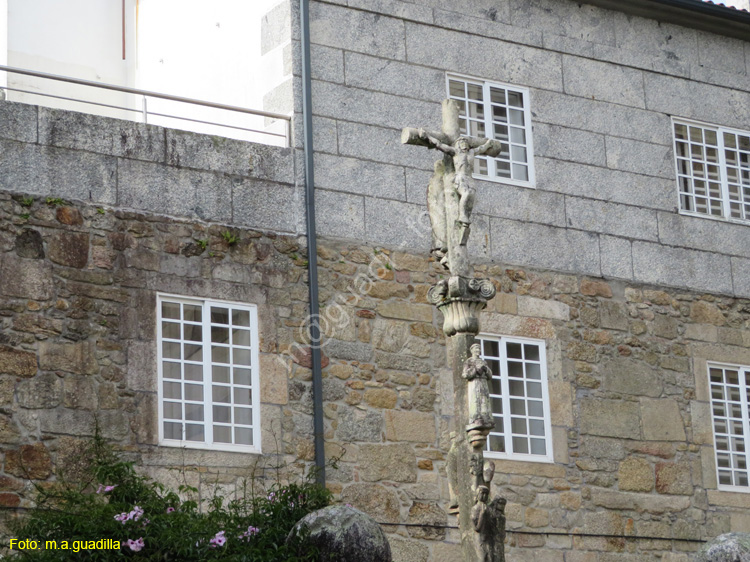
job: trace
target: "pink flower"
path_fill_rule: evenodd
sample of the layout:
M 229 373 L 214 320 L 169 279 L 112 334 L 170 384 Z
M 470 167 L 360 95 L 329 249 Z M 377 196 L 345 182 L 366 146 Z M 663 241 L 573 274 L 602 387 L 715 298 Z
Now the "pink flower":
M 144 510 L 138 506 L 134 506 L 134 508 L 131 512 L 127 513 L 122 513 L 118 515 L 114 516 L 114 519 L 124 524 L 130 520 L 137 521 L 144 515 Z
M 170 506 L 171 507 L 167 507 L 166 512 L 167 514 L 172 513 L 175 511 L 175 508 Z
M 100 484 L 96 492 L 98 494 L 111 492 L 113 490 L 117 487 L 117 485 L 113 485 L 105 486 L 101 484 Z
M 249 526 L 247 530 L 238 537 L 239 539 L 249 541 L 251 537 L 259 533 L 260 532 L 259 528 L 253 526 Z
M 209 541 L 211 548 L 222 547 L 226 542 L 226 538 L 224 534 L 224 531 L 220 531 Z
M 133 551 L 136 552 L 140 551 L 145 545 L 144 540 L 142 537 L 134 541 L 129 539 L 126 542 L 127 546 Z

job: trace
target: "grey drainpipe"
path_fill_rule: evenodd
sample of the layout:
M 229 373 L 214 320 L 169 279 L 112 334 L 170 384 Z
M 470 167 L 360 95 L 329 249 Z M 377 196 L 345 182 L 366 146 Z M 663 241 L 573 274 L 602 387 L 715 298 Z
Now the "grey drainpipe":
M 305 166 L 306 229 L 308 253 L 308 276 L 309 292 L 313 403 L 313 420 L 315 463 L 317 469 L 316 480 L 318 484 L 325 486 L 325 463 L 321 358 L 320 345 L 321 341 L 319 319 L 319 306 L 317 264 L 317 247 L 315 214 L 313 131 L 312 120 L 310 47 L 309 20 L 309 0 L 300 0 L 302 70 L 303 120 Z

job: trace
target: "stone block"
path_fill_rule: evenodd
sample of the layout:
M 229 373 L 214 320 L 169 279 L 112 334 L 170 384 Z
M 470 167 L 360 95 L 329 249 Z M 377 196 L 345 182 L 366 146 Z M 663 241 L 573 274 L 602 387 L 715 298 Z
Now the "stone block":
M 552 91 L 534 90 L 533 107 L 537 122 L 583 129 L 592 132 L 663 144 L 671 138 L 671 123 L 667 116 L 648 111 L 604 101 L 599 98 L 595 99 L 571 96 Z
M 491 218 L 492 256 L 508 264 L 533 266 L 596 276 L 600 276 L 599 251 L 598 237 L 593 234 L 572 230 L 533 224 L 529 224 L 503 219 Z
M 342 49 L 329 47 L 315 44 L 311 46 L 311 59 L 317 61 L 312 65 L 311 74 L 311 79 L 341 84 L 345 83 L 345 66 L 344 57 L 345 53 Z M 300 66 L 299 70 L 295 69 L 295 74 L 301 74 L 301 64 L 297 60 L 294 64 Z M 295 43 L 295 48 L 299 48 L 296 42 Z
M 595 437 L 586 437 L 582 444 L 582 453 L 584 457 L 601 458 L 601 459 L 618 460 L 624 458 L 625 454 L 622 440 L 606 439 Z
M 274 7 L 264 14 L 261 21 L 261 55 L 265 55 L 270 51 L 292 40 L 291 12 L 289 3 L 284 2 Z
M 365 237 L 368 241 L 392 247 L 407 249 L 416 249 L 426 252 L 429 248 L 430 242 L 429 217 L 424 207 L 411 204 L 381 199 L 365 198 L 365 216 L 366 232 Z
M 394 165 L 402 165 L 407 167 L 407 173 L 412 172 L 407 190 L 410 194 L 421 193 L 415 202 L 424 205 L 426 200 L 426 189 L 435 161 L 439 158 L 434 152 L 418 146 L 402 145 L 400 141 L 400 127 L 395 125 L 389 128 L 367 125 L 354 122 L 339 121 L 337 125 L 338 139 L 338 152 L 343 155 Z M 414 125 L 430 129 L 440 129 L 440 105 L 432 104 L 430 118 L 423 122 L 413 121 Z M 427 173 L 417 173 L 409 168 L 423 170 Z
M 730 89 L 681 78 L 646 73 L 644 79 L 647 106 L 653 111 L 660 112 L 670 115 L 688 115 L 693 119 L 713 123 L 750 123 L 750 108 L 744 101 L 746 94 L 740 90 Z M 671 162 L 668 170 L 673 170 Z
M 546 0 L 537 0 L 533 2 L 516 2 L 512 4 L 513 21 L 515 25 L 527 28 L 535 28 L 543 31 L 544 35 L 576 38 L 589 43 L 609 45 L 614 45 L 614 13 L 589 5 L 575 5 Z
M 344 57 L 346 72 L 346 85 L 355 87 L 440 103 L 445 96 L 445 74 L 435 69 L 417 66 L 397 61 L 373 57 L 354 52 L 346 52 Z M 407 5 L 401 2 L 402 7 Z M 340 76 L 344 74 L 342 69 Z
M 436 504 L 416 501 L 411 504 L 408 514 L 407 522 L 410 526 L 406 528 L 410 536 L 414 538 L 433 540 L 441 540 L 445 538 L 445 528 L 447 516 L 446 511 Z M 422 527 L 416 525 L 420 524 L 426 525 Z
M 319 235 L 326 236 L 362 240 L 365 236 L 365 210 L 364 197 L 323 190 L 316 190 L 316 224 Z
M 316 108 L 316 113 L 322 116 L 394 129 L 394 145 L 400 146 L 400 129 L 404 124 L 409 125 L 429 127 L 430 123 L 440 119 L 440 105 L 436 102 L 399 96 L 319 81 L 312 81 L 312 93 Z M 374 148 L 375 144 L 370 140 L 369 147 Z M 386 106 L 389 111 L 382 111 Z M 363 150 L 368 147 L 359 147 Z
M 367 514 L 378 522 L 393 523 L 398 523 L 400 520 L 400 504 L 396 492 L 379 484 L 355 483 L 345 487 L 341 494 L 341 502 L 349 504 Z
M 170 215 L 227 222 L 232 216 L 232 183 L 228 176 L 132 160 L 122 159 L 118 166 L 118 203 L 131 208 Z M 241 202 L 242 193 L 235 195 L 235 201 Z
M 566 321 L 570 319 L 570 307 L 566 304 L 561 302 L 543 299 L 527 296 L 517 296 L 517 313 L 522 316 L 545 318 L 553 320 L 561 320 Z
M 663 246 L 649 243 L 636 241 L 632 244 L 634 277 L 641 282 L 670 286 L 677 286 L 716 293 L 733 293 L 729 257 L 711 253 Z
M 693 495 L 694 491 L 691 476 L 690 466 L 683 464 L 667 462 L 658 462 L 655 467 L 656 477 L 656 490 L 661 494 Z
M 41 259 L 45 257 L 42 235 L 37 230 L 27 229 L 22 231 L 19 235 L 15 237 L 15 251 L 17 256 L 22 258 Z
M 240 183 L 235 183 L 232 187 L 233 212 L 234 222 L 243 226 L 293 233 L 301 230 L 302 212 L 303 203 L 298 197 L 294 188 L 279 184 L 256 180 L 247 180 Z M 279 213 L 280 208 L 285 211 Z
M 743 68 L 745 60 L 745 49 L 746 42 L 739 39 L 720 36 L 712 33 L 697 32 L 698 44 L 698 65 L 705 66 L 740 74 L 745 74 Z
M 324 154 L 316 155 L 315 164 L 315 174 L 316 186 L 326 189 L 389 199 L 405 201 L 406 199 L 404 171 L 402 167 Z
M 43 261 L 19 258 L 9 253 L 0 254 L 0 277 L 3 281 L 0 287 L 0 294 L 13 297 L 27 298 L 37 300 L 48 300 L 54 296 L 54 288 L 51 265 Z
M 480 76 L 487 80 L 518 84 L 552 90 L 562 91 L 562 72 L 561 57 L 539 48 L 515 44 L 463 32 L 437 28 L 406 22 L 406 46 L 410 63 L 432 67 L 440 60 L 440 67 L 451 72 L 473 76 Z M 467 52 L 478 53 L 493 53 L 492 57 L 476 56 L 464 56 Z M 528 27 L 538 29 L 533 25 Z M 525 60 L 525 64 L 518 63 Z
M 574 197 L 567 197 L 565 207 L 568 226 L 575 228 L 592 232 L 608 234 L 616 236 L 653 241 L 658 240 L 656 212 L 638 207 L 615 204 L 610 202 L 605 202 Z
M 731 267 L 733 283 L 733 290 L 735 295 L 746 298 L 750 297 L 750 260 L 733 257 L 731 259 Z
M 279 405 L 288 404 L 288 379 L 286 366 L 278 360 L 278 356 L 264 353 L 260 355 L 260 363 L 259 367 L 260 377 L 260 399 L 262 403 L 281 404 Z
M 630 240 L 602 235 L 600 237 L 600 250 L 601 272 L 604 277 L 608 277 L 624 279 L 633 279 L 633 270 L 631 244 Z
M 482 213 L 491 216 L 527 222 L 534 222 L 554 226 L 565 227 L 565 203 L 562 195 L 546 191 L 507 185 L 486 181 L 475 181 L 475 187 L 477 191 L 477 207 L 481 209 Z
M 433 305 L 423 304 L 406 303 L 395 301 L 383 301 L 377 305 L 376 311 L 383 317 L 414 321 L 431 323 L 433 319 Z
M 388 59 L 404 60 L 406 55 L 404 40 L 404 22 L 396 18 L 384 17 L 378 14 L 325 4 L 312 4 L 310 12 L 310 35 L 312 43 L 348 49 L 349 51 L 362 52 Z
M 4 415 L 0 415 L 0 443 L 7 444 L 12 444 L 19 443 L 22 438 L 17 424 L 9 417 Z
M 739 256 L 750 259 L 750 232 L 742 225 L 715 220 L 707 220 L 697 217 L 681 215 L 676 213 L 660 212 L 658 216 L 659 230 L 659 240 L 664 244 Z
M 618 489 L 622 491 L 649 492 L 653 490 L 655 482 L 654 471 L 650 463 L 642 458 L 633 457 L 627 459 L 620 463 L 618 471 Z
M 39 108 L 36 106 L 6 101 L 0 102 L 0 137 L 11 140 L 29 143 L 35 143 L 37 140 L 37 113 Z
M 593 489 L 591 500 L 594 505 L 614 510 L 646 511 L 652 514 L 677 513 L 690 508 L 690 498 L 686 496 L 661 496 L 653 494 L 639 493 L 632 493 L 624 494 L 618 491 L 601 489 Z
M 643 75 L 642 71 L 604 62 L 579 57 L 563 56 L 563 71 L 565 79 L 565 93 L 586 98 L 606 101 L 622 105 L 645 109 L 645 93 L 643 87 Z
M 364 411 L 357 408 L 342 408 L 339 413 L 338 426 L 336 434 L 338 440 L 345 442 L 378 442 L 382 440 L 383 426 L 383 417 L 380 412 Z
M 106 204 L 115 204 L 117 200 L 117 163 L 115 157 L 79 151 L 5 141 L 0 141 L 0 151 L 3 155 L 0 165 L 0 190 L 25 193 L 35 195 L 67 198 Z
M 445 1 L 441 1 L 442 7 L 434 9 L 434 21 L 437 26 L 479 35 L 525 45 L 541 47 L 543 43 L 543 34 L 541 30 L 534 28 L 524 28 L 512 25 L 505 25 L 510 23 L 509 12 L 509 3 L 497 4 L 477 10 L 479 6 L 470 8 L 461 7 L 461 12 L 457 11 L 455 6 Z M 473 14 L 466 13 L 473 8 L 477 12 Z M 508 16 L 503 15 L 505 12 Z
M 674 166 L 671 147 L 662 145 L 615 137 L 606 137 L 606 166 L 610 168 L 664 178 L 674 178 Z
M 338 153 L 338 141 L 337 122 L 333 119 L 313 116 L 313 142 L 316 151 L 316 155 L 322 152 L 334 154 Z
M 0 345 L 0 372 L 4 374 L 26 377 L 33 377 L 37 372 L 37 358 L 35 353 L 13 348 L 8 346 Z
M 595 166 L 590 166 L 548 158 L 543 158 L 537 155 L 535 159 L 537 188 L 583 197 L 632 205 L 636 200 L 642 208 L 673 210 L 675 203 L 675 184 L 673 178 L 656 178 L 638 173 L 627 172 Z M 570 177 L 575 177 L 577 181 L 570 181 Z
M 364 400 L 370 407 L 385 409 L 391 409 L 395 407 L 398 401 L 398 393 L 394 390 L 387 388 L 367 388 L 364 393 Z
M 403 482 L 416 482 L 416 475 L 417 471 L 416 460 L 412 445 L 405 443 L 398 444 L 361 444 L 360 449 L 360 458 L 359 474 L 361 479 L 366 482 L 382 481 Z
M 393 410 L 389 410 L 385 412 L 385 425 L 386 439 L 390 441 L 405 441 L 415 443 L 420 443 L 433 444 L 436 440 L 435 418 L 433 414 L 420 412 Z
M 401 19 L 405 19 L 429 23 L 433 23 L 432 10 L 430 7 L 419 5 L 416 3 L 406 3 L 399 0 L 350 0 L 346 3 L 352 8 L 363 9 L 377 13 L 391 15 Z
M 548 125 L 541 123 L 537 123 L 534 128 L 534 147 L 535 155 L 543 157 L 599 166 L 605 166 L 609 155 L 605 149 L 605 137 L 602 135 L 556 125 Z
M 623 13 L 614 13 L 615 23 L 616 45 L 623 50 L 641 54 L 643 61 L 642 67 L 646 68 L 654 59 L 667 58 L 680 61 L 696 61 L 698 56 L 696 30 L 662 21 L 637 17 Z
M 83 375 L 94 375 L 100 370 L 95 354 L 95 346 L 92 342 L 58 343 L 43 341 L 39 343 L 39 362 L 41 370 L 60 371 Z
M 97 406 L 97 389 L 91 377 L 69 375 L 65 377 L 63 388 L 63 404 L 66 408 L 90 410 L 96 410 Z
M 348 342 L 337 340 L 325 340 L 324 345 L 325 354 L 332 358 L 344 360 L 367 362 L 372 359 L 372 347 L 367 344 L 356 342 Z
M 647 364 L 635 361 L 631 358 L 616 357 L 610 359 L 602 365 L 602 388 L 608 392 L 638 396 L 644 396 L 657 397 L 661 395 L 663 386 L 660 373 Z
M 163 162 L 165 151 L 165 128 L 126 120 L 116 119 L 72 111 L 39 107 L 39 143 L 47 145 L 132 159 Z
M 86 266 L 88 262 L 89 252 L 89 237 L 87 233 L 69 232 L 63 231 L 55 234 L 51 237 L 48 245 L 49 259 L 55 263 L 66 266 L 80 269 Z
M 292 149 L 266 145 L 208 135 L 170 129 L 166 131 L 167 143 L 167 164 L 172 166 L 218 172 L 239 176 L 250 177 L 290 184 L 294 182 L 294 155 Z
M 685 441 L 686 439 L 684 424 L 680 411 L 678 403 L 674 400 L 665 398 L 659 399 L 653 399 L 643 398 L 641 401 L 641 416 L 643 427 L 643 435 L 646 440 L 655 441 Z
M 32 445 L 22 445 L 19 449 L 7 451 L 5 455 L 5 471 L 15 476 L 31 479 L 47 479 L 52 473 L 52 465 L 51 458 L 47 449 L 42 443 L 36 443 Z
M 62 392 L 62 380 L 54 374 L 47 373 L 39 375 L 30 379 L 18 383 L 16 390 L 16 394 L 18 402 L 21 407 L 32 409 L 37 408 L 53 408 L 60 404 Z
M 585 398 L 580 401 L 580 429 L 583 434 L 630 439 L 636 439 L 640 437 L 640 421 L 638 403 L 591 398 Z

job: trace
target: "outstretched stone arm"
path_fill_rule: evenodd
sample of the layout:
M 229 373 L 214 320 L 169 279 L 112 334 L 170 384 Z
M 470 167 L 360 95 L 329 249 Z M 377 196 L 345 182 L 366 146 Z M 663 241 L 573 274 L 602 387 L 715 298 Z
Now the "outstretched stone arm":
M 429 141 L 423 133 L 425 133 L 443 143 L 450 143 L 451 141 L 447 135 L 441 132 L 425 131 L 424 129 L 410 128 L 402 128 L 401 140 L 402 144 L 405 144 L 421 146 L 432 148 L 433 144 Z
M 436 148 L 441 151 L 452 156 L 456 154 L 456 149 L 449 145 L 442 142 L 437 138 L 426 132 L 420 129 L 420 137 L 427 139 L 430 144 L 430 148 Z
M 488 139 L 488 140 L 476 148 L 474 149 L 476 155 L 482 155 L 486 154 L 491 157 L 495 157 L 501 153 L 502 149 L 502 143 L 496 140 L 492 139 Z

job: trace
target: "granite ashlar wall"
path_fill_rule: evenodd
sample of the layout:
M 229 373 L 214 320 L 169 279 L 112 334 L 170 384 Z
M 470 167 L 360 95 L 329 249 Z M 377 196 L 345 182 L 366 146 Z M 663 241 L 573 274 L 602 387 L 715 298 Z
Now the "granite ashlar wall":
M 478 180 L 473 255 L 518 265 L 739 296 L 750 297 L 750 227 L 679 214 L 672 143 L 671 115 L 750 131 L 750 43 L 604 9 L 571 0 L 474 0 L 465 3 L 430 0 L 317 0 L 311 3 L 312 78 L 319 233 L 323 235 L 428 250 L 428 231 L 410 229 L 425 210 L 425 188 L 437 155 L 421 147 L 402 146 L 399 141 L 402 126 L 439 128 L 440 102 L 446 95 L 446 72 L 529 88 L 532 115 L 536 190 Z

